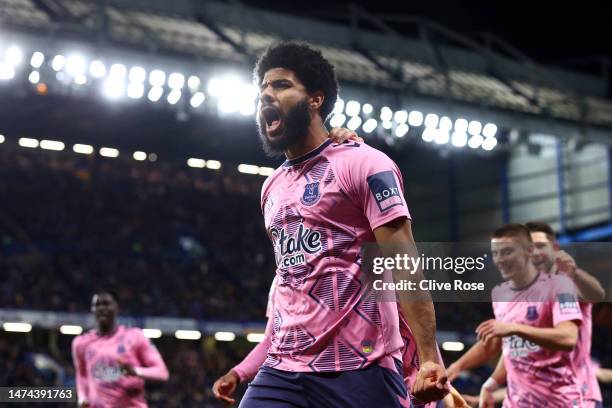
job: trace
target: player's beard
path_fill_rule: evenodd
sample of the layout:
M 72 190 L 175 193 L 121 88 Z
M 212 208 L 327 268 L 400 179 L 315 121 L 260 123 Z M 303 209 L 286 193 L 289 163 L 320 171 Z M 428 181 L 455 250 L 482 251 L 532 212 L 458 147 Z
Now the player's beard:
M 264 152 L 271 157 L 279 157 L 289 148 L 304 139 L 307 135 L 311 120 L 308 101 L 308 96 L 298 102 L 287 111 L 287 113 L 281 116 L 282 124 L 282 128 L 281 133 L 271 138 L 267 137 L 265 121 L 262 124 L 262 119 L 257 114 L 257 125 L 260 138 Z

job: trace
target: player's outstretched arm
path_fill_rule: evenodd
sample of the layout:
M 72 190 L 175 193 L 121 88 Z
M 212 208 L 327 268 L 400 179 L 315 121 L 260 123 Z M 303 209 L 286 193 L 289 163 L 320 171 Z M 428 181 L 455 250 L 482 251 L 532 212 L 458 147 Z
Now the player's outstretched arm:
M 424 402 L 437 401 L 443 398 L 449 391 L 448 379 L 444 368 L 438 359 L 435 334 L 436 330 L 436 324 L 434 307 L 428 293 L 418 293 L 419 299 L 412 301 L 405 299 L 404 294 L 399 294 L 399 302 L 403 312 L 414 335 L 421 364 L 412 391 L 413 396 L 420 401 Z M 406 218 L 398 218 L 375 229 L 374 232 L 377 242 L 383 250 L 383 256 L 390 257 L 407 255 L 413 258 L 419 257 L 412 233 L 410 220 Z M 412 274 L 411 279 L 423 279 L 422 271 L 419 270 Z M 398 280 L 402 279 L 402 274 L 394 269 L 394 279 Z
M 544 328 L 512 323 L 506 323 L 498 321 L 494 319 L 490 319 L 480 324 L 477 329 L 478 339 L 486 343 L 494 338 L 500 338 L 513 335 L 519 336 L 540 346 L 551 350 L 562 351 L 570 351 L 575 347 L 578 337 L 578 325 L 573 321 L 563 321 L 551 328 Z
M 483 365 L 500 353 L 501 349 L 501 341 L 498 337 L 486 344 L 482 341 L 478 341 L 465 353 L 456 361 L 447 368 L 447 374 L 450 382 L 455 380 L 461 371 L 470 370 Z
M 604 368 L 598 368 L 596 372 L 596 375 L 599 382 L 604 384 L 608 384 L 612 383 L 612 369 Z

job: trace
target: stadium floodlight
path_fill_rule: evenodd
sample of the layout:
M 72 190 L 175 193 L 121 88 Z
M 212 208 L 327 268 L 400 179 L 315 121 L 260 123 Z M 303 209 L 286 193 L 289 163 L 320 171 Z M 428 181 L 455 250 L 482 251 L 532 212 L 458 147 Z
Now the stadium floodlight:
M 391 122 L 393 114 L 392 110 L 388 107 L 385 106 L 381 108 L 380 115 L 380 119 L 383 121 Z
M 371 104 L 367 103 L 362 106 L 362 112 L 367 115 L 371 114 L 373 111 L 373 107 Z
M 437 128 L 439 121 L 439 116 L 435 114 L 431 113 L 426 115 L 424 119 L 424 123 L 426 128 Z
M 128 84 L 127 91 L 127 96 L 132 99 L 136 99 L 141 98 L 144 94 L 144 84 L 140 82 L 131 82 Z
M 32 56 L 30 60 L 30 65 L 34 68 L 40 68 L 42 65 L 44 61 L 45 57 L 43 53 L 39 51 L 37 51 L 32 54 Z
M 238 104 L 235 98 L 230 95 L 221 98 L 218 103 L 218 110 L 223 114 L 230 114 L 236 112 L 238 109 Z
M 201 337 L 201 332 L 196 330 L 176 330 L 175 332 L 175 336 L 177 339 L 186 340 L 199 340 Z
M 185 83 L 185 79 L 184 75 L 180 73 L 174 72 L 169 75 L 168 80 L 168 86 L 172 89 L 178 89 L 178 90 L 182 89 Z
M 496 134 L 498 129 L 496 125 L 492 123 L 488 123 L 483 127 L 482 131 L 482 135 L 486 138 L 491 138 L 495 137 Z
M 391 121 L 382 121 L 382 127 L 387 130 L 392 129 L 393 125 Z
M 335 128 L 340 127 L 344 124 L 346 120 L 346 116 L 342 113 L 335 113 L 330 120 L 330 125 Z
M 160 86 L 153 86 L 148 93 L 147 97 L 150 101 L 155 102 L 159 101 L 161 97 L 163 94 L 163 88 Z
M 48 150 L 59 151 L 63 151 L 65 147 L 64 143 L 60 141 L 48 140 L 42 140 L 40 143 L 40 148 Z
M 118 81 L 121 80 L 121 81 L 125 79 L 127 73 L 127 69 L 125 65 L 118 63 L 116 63 L 110 66 L 109 75 L 110 78 Z
M 439 128 L 447 132 L 449 132 L 452 128 L 453 124 L 451 119 L 449 117 L 445 116 L 441 117 L 439 123 Z
M 402 123 L 396 127 L 395 132 L 396 137 L 400 138 L 405 136 L 409 130 L 408 124 Z
M 334 105 L 334 108 L 332 112 L 334 114 L 342 114 L 344 110 L 344 106 L 345 104 L 343 99 L 339 98 L 338 98 Z
M 205 96 L 203 92 L 198 92 L 194 93 L 190 100 L 190 104 L 193 108 L 197 108 L 202 105 L 205 99 Z
M 254 343 L 261 343 L 265 338 L 265 334 L 263 333 L 251 333 L 247 334 L 247 341 Z
M 140 66 L 134 66 L 130 68 L 130 70 L 128 76 L 130 82 L 140 83 L 144 83 L 144 82 L 146 78 L 146 72 L 144 68 Z
M 167 100 L 169 104 L 173 105 L 177 103 L 180 99 L 182 95 L 181 91 L 178 89 L 174 89 L 172 90 L 171 90 L 167 97 Z
M 487 151 L 493 150 L 497 144 L 497 139 L 494 137 L 486 137 L 482 143 L 482 148 Z
M 454 131 L 457 133 L 466 133 L 468 129 L 468 121 L 463 118 L 459 118 L 455 120 L 454 127 Z
M 156 162 L 158 157 L 156 153 L 149 153 L 148 156 L 148 160 L 151 162 Z
M 484 138 L 480 135 L 479 134 L 472 136 L 468 141 L 468 145 L 469 147 L 474 149 L 479 148 L 482 144 L 484 140 Z
M 468 133 L 471 135 L 479 135 L 482 129 L 482 124 L 478 121 L 470 121 L 468 127 Z
M 256 108 L 256 101 L 258 93 L 257 87 L 251 84 L 246 84 L 248 85 L 243 85 L 241 90 L 238 96 L 239 98 L 239 112 L 245 116 L 249 116 L 255 114 Z
M 79 74 L 74 77 L 74 82 L 78 85 L 84 85 L 86 82 L 87 84 L 87 77 L 83 74 Z
M 445 341 L 447 342 L 443 342 L 442 347 L 443 350 L 448 351 L 456 351 L 456 352 L 464 350 L 465 346 L 464 343 L 457 341 Z
M 207 90 L 210 95 L 214 97 L 216 97 L 220 96 L 223 92 L 223 84 L 221 79 L 217 78 L 212 78 L 208 83 Z
M 221 168 L 221 162 L 220 162 L 216 160 L 207 160 L 206 163 L 206 168 L 214 170 L 217 170 Z
M 99 154 L 104 157 L 115 158 L 119 156 L 119 150 L 114 148 L 103 147 L 99 149 Z
M 59 54 L 52 59 L 51 65 L 53 70 L 56 71 L 60 71 L 64 68 L 66 60 L 66 59 L 63 55 Z
M 125 90 L 125 84 L 123 80 L 119 80 L 114 78 L 110 78 L 105 80 L 103 86 L 103 91 L 104 95 L 111 99 L 115 99 L 120 97 L 124 94 Z
M 3 329 L 8 332 L 19 332 L 26 333 L 31 331 L 32 329 L 32 325 L 28 323 L 18 322 L 5 322 L 3 325 Z
M 0 144 L 4 143 L 5 142 L 5 138 L 3 134 L 2 136 L 0 133 Z
M 81 326 L 77 325 L 61 325 L 59 329 L 60 333 L 67 335 L 79 335 L 83 332 L 83 328 Z
M 378 125 L 378 122 L 373 118 L 369 118 L 363 125 L 363 129 L 367 134 L 371 133 L 375 130 Z
M 199 86 L 201 82 L 199 77 L 194 75 L 193 75 L 189 77 L 187 83 L 190 90 L 196 90 Z
M 450 138 L 450 136 L 448 130 L 441 129 L 437 129 L 435 132 L 434 141 L 437 144 L 445 144 L 449 142 Z
M 146 329 L 142 329 L 142 331 L 145 337 L 150 338 L 159 338 L 163 335 L 162 334 L 161 330 L 157 329 L 144 328 Z
M 360 103 L 356 101 L 352 100 L 346 103 L 345 112 L 347 115 L 353 117 L 359 115 L 359 113 L 361 109 Z
M 258 174 L 264 176 L 269 176 L 273 174 L 274 172 L 274 168 L 268 167 L 259 167 L 259 171 Z
M 422 137 L 423 141 L 428 142 L 433 142 L 435 137 L 436 131 L 437 130 L 432 127 L 426 127 L 422 134 Z
M 196 168 L 204 168 L 206 164 L 205 160 L 197 158 L 190 158 L 187 160 L 187 164 L 189 167 Z
M 255 165 L 245 164 L 239 164 L 238 167 L 238 171 L 242 173 L 249 174 L 258 174 L 259 172 L 259 167 Z
M 166 79 L 166 75 L 164 71 L 157 69 L 150 71 L 149 78 L 149 83 L 154 87 L 162 87 L 164 84 Z
M 36 148 L 39 146 L 39 142 L 37 139 L 21 137 L 18 141 L 19 146 L 29 148 Z
M 12 45 L 7 48 L 5 52 L 5 61 L 10 64 L 10 65 L 15 66 L 19 65 L 23 60 L 23 54 L 22 50 L 18 47 L 14 45 Z
M 408 112 L 404 110 L 399 110 L 394 113 L 394 119 L 396 123 L 401 124 L 405 124 L 408 119 Z
M 92 154 L 94 150 L 93 146 L 85 144 L 74 144 L 73 147 L 73 151 L 80 154 Z
M 218 331 L 214 335 L 215 340 L 220 341 L 234 341 L 236 337 L 235 333 L 231 332 Z
M 354 116 L 348 121 L 347 125 L 348 129 L 355 131 L 361 124 L 362 123 L 362 119 L 358 116 Z
M 15 75 L 15 67 L 10 64 L 6 62 L 0 62 L 0 80 L 8 80 L 12 79 Z
M 408 123 L 410 126 L 417 127 L 421 126 L 423 123 L 423 114 L 419 111 L 411 111 L 408 116 Z
M 137 161 L 143 161 L 147 159 L 147 155 L 146 152 L 140 151 L 135 151 L 133 154 L 133 159 Z
M 80 74 L 84 74 L 86 71 L 86 63 L 84 57 L 80 55 L 76 54 L 75 55 L 71 55 L 66 58 L 65 66 L 65 70 L 68 74 L 72 76 L 76 76 Z
M 102 62 L 98 60 L 95 60 L 90 63 L 89 72 L 93 77 L 97 78 L 101 78 L 105 76 L 106 74 L 106 66 Z
M 29 83 L 30 81 L 33 85 L 34 84 L 38 83 L 40 79 L 40 75 L 38 71 L 32 71 L 28 77 Z
M 452 144 L 456 147 L 464 147 L 467 143 L 468 138 L 466 133 L 465 132 L 461 132 L 455 131 L 452 135 L 451 140 Z

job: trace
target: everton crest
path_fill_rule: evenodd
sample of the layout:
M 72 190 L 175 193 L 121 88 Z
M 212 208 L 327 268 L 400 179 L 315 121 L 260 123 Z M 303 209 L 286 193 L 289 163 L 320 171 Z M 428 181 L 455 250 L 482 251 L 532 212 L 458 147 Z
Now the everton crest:
M 300 202 L 304 205 L 309 206 L 313 205 L 319 200 L 320 196 L 319 185 L 319 181 L 311 183 L 307 184 L 306 183 L 303 195 Z
M 537 310 L 536 306 L 528 306 L 527 312 L 526 316 L 527 320 L 532 321 L 537 320 L 538 316 Z

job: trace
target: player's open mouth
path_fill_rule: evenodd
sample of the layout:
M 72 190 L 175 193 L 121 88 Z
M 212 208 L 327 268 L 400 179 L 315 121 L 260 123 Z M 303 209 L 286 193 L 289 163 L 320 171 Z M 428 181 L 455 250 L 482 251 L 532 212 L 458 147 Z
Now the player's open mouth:
M 261 113 L 262 116 L 265 121 L 267 134 L 269 135 L 274 132 L 280 127 L 281 123 L 281 115 L 277 108 L 269 105 L 262 108 Z

